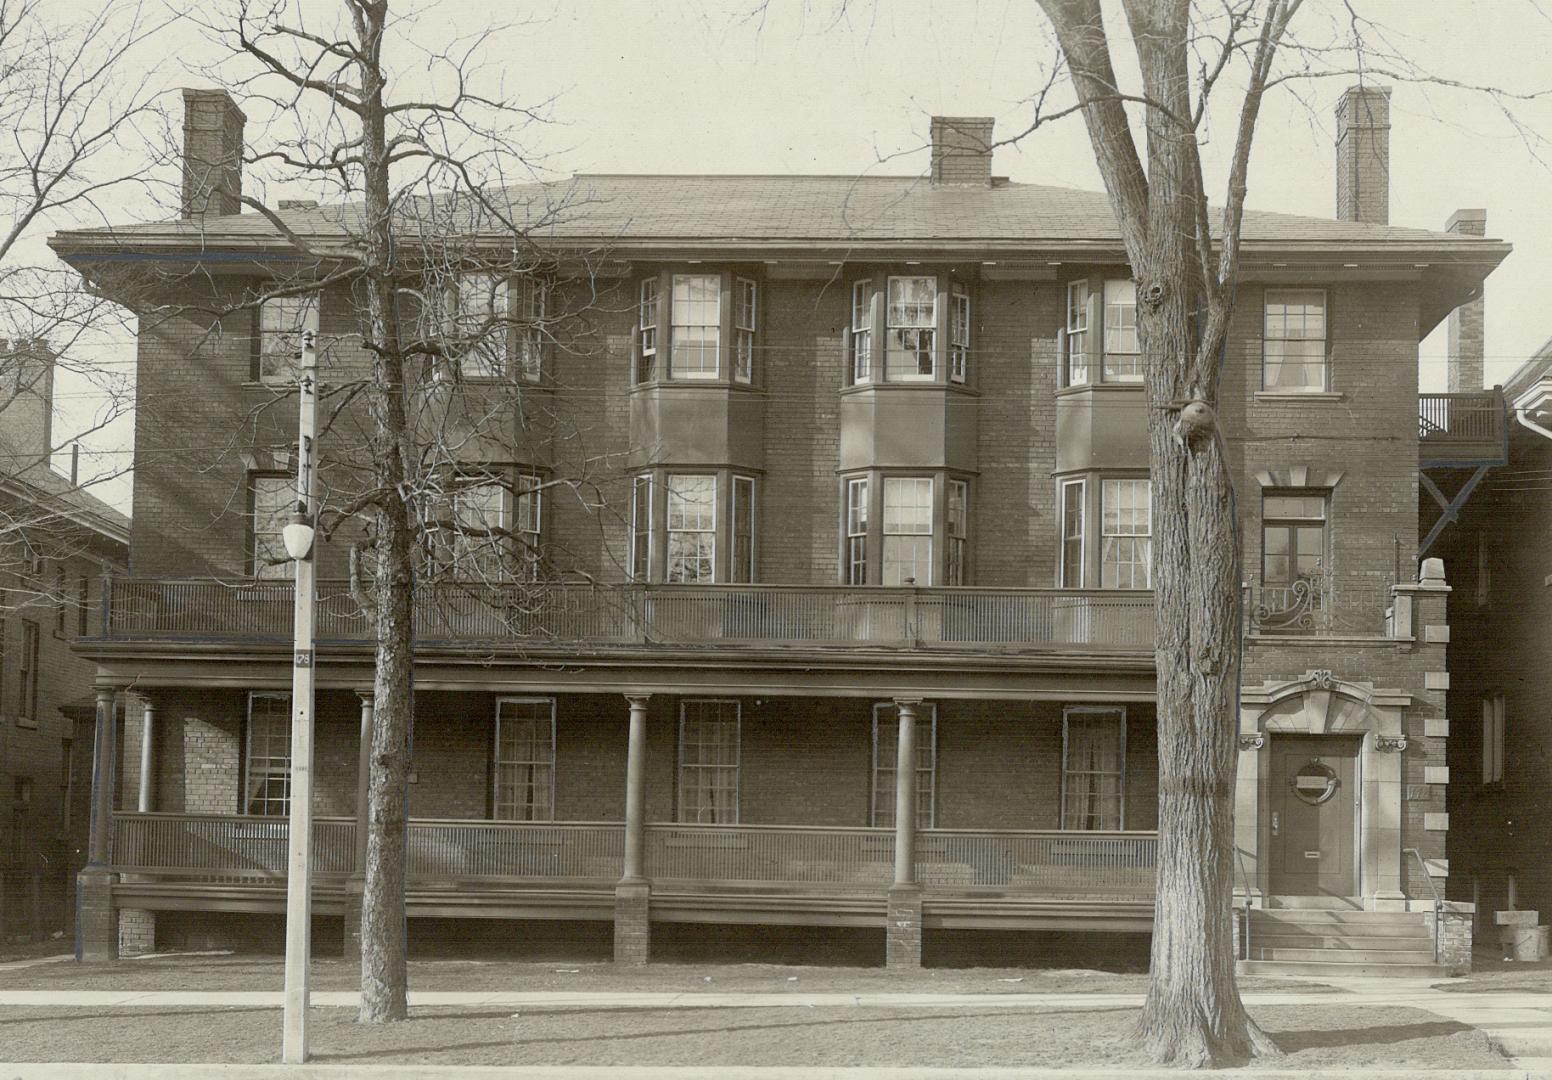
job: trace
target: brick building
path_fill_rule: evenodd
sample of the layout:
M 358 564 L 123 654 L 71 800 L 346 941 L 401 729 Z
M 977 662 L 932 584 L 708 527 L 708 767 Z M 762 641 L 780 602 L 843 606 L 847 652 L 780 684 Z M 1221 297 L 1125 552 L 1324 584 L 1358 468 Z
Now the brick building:
M 123 572 L 127 563 L 128 519 L 51 468 L 54 358 L 42 344 L 0 343 L 0 368 L 6 383 L 0 413 L 0 618 L 0 794 L 6 810 L 0 817 L 0 945 L 12 940 L 39 939 L 72 928 L 76 873 L 84 863 L 88 799 L 91 785 L 92 691 L 96 665 L 71 651 L 72 639 L 100 633 L 103 582 L 110 571 Z
M 1513 909 L 1552 912 L 1552 874 L 1546 862 L 1552 839 L 1543 824 L 1545 767 L 1552 747 L 1547 621 L 1552 612 L 1548 594 L 1552 578 L 1544 539 L 1552 525 L 1552 500 L 1546 498 L 1552 460 L 1552 343 L 1546 345 L 1509 378 L 1502 391 L 1510 414 L 1503 458 L 1459 502 L 1456 517 L 1440 529 L 1440 552 L 1458 571 L 1449 604 L 1452 633 L 1449 713 L 1460 722 L 1449 744 L 1452 862 L 1451 895 L 1477 904 L 1478 930 L 1496 943 L 1495 912 Z M 1469 346 L 1466 379 L 1472 378 Z
M 947 928 L 1146 932 L 1151 922 L 1157 796 L 1146 422 L 1135 336 L 1135 292 L 1104 195 L 1010 182 L 992 173 L 989 119 L 936 118 L 928 176 L 593 176 L 506 192 L 555 258 L 546 271 L 500 285 L 529 315 L 493 365 L 462 368 L 466 412 L 502 417 L 501 439 L 461 438 L 462 496 L 544 562 L 489 575 L 475 587 L 427 576 L 419 583 L 410 918 L 613 920 L 617 957 L 640 961 L 663 923 L 871 927 L 891 964 L 919 963 L 923 939 Z M 1392 961 L 1433 964 L 1433 895 L 1445 876 L 1446 584 L 1436 563 L 1418 570 L 1418 341 L 1477 291 L 1509 247 L 1467 231 L 1393 227 L 1387 219 L 1388 91 L 1352 90 L 1338 108 L 1338 218 L 1246 215 L 1244 273 L 1218 410 L 1237 473 L 1247 584 L 1238 828 L 1247 961 L 1289 962 L 1338 937 L 1362 960 L 1373 938 L 1392 937 Z M 185 933 L 207 912 L 274 913 L 283 907 L 291 592 L 269 560 L 294 435 L 284 376 L 268 379 L 304 304 L 233 307 L 271 281 L 300 281 L 297 255 L 260 215 L 236 213 L 242 115 L 224 94 L 190 90 L 185 217 L 158 225 L 58 234 L 54 248 L 102 287 L 162 305 L 142 324 L 138 388 L 143 402 L 200 401 L 200 410 L 140 411 L 130 577 L 113 585 L 111 624 L 80 650 L 98 664 L 102 708 L 130 684 L 157 718 L 142 728 L 154 776 L 150 811 L 102 811 L 89 870 L 88 956 L 112 953 L 116 918 L 127 945 Z M 349 590 L 320 585 L 317 909 L 353 921 L 365 776 L 359 741 L 372 707 L 371 649 Z M 363 368 L 346 289 L 326 289 L 317 308 L 325 387 Z M 345 235 L 348 208 L 289 206 L 287 226 L 320 251 Z M 326 487 L 356 465 L 339 429 L 319 446 Z M 319 552 L 322 577 L 345 575 L 345 532 Z

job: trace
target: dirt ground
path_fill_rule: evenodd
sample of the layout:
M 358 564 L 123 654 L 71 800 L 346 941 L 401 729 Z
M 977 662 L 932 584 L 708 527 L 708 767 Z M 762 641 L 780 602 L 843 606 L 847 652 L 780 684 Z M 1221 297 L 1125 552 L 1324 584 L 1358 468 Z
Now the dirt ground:
M 1100 993 L 1144 993 L 1148 976 L 1077 969 L 986 968 L 932 969 L 904 972 L 870 968 L 760 964 L 689 964 L 655 963 L 645 968 L 616 967 L 608 963 L 543 963 L 516 961 L 423 960 L 410 962 L 410 988 L 418 991 L 647 992 L 682 993 L 701 991 L 777 993 L 785 992 Z M 0 972 L 0 989 L 219 990 L 282 990 L 284 969 L 279 957 L 173 955 L 89 965 L 64 963 Z M 359 987 L 359 967 L 341 960 L 314 960 L 311 985 L 314 990 L 353 990 Z M 1240 980 L 1241 989 L 1320 990 L 1319 985 L 1248 977 Z
M 653 1010 L 566 1007 L 553 1009 L 422 1009 L 403 1023 L 378 1027 L 357 1025 L 351 1009 L 314 1009 L 310 1039 L 317 1063 L 419 1063 L 483 1065 L 848 1065 L 1005 1066 L 1138 1065 L 1143 1059 L 1122 1042 L 1137 1013 L 1127 1008 L 1071 1013 L 976 1009 L 796 1008 Z M 268 1062 L 277 1059 L 280 1037 L 279 1009 L 115 1010 L 0 1007 L 5 1059 L 12 1061 Z M 1479 1031 L 1419 1010 L 1325 1005 L 1263 1008 L 1253 1012 L 1284 1052 L 1279 1067 L 1509 1068 Z

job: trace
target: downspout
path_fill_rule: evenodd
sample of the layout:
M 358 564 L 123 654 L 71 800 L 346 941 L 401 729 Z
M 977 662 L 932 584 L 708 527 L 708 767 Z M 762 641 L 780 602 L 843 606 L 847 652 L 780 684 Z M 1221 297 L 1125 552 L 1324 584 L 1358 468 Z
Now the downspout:
M 1517 423 L 1547 439 L 1552 441 L 1552 431 L 1528 418 L 1528 410 L 1523 408 L 1516 408 L 1514 412 Z

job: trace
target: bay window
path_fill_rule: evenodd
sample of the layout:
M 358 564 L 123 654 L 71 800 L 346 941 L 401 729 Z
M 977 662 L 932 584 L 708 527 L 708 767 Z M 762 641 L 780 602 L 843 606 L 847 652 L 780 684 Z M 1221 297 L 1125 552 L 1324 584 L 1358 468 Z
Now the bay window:
M 755 279 L 726 272 L 706 272 L 698 270 L 668 270 L 650 273 L 636 283 L 636 322 L 633 345 L 632 382 L 639 385 L 660 380 L 752 384 L 759 350 L 759 312 L 760 286 Z M 660 340 L 659 327 L 668 327 L 666 348 Z
M 843 478 L 841 488 L 839 575 L 843 584 L 899 586 L 966 585 L 970 578 L 970 483 L 939 471 L 928 475 L 894 475 L 872 471 L 867 474 Z
M 1066 317 L 1061 346 L 1060 386 L 1065 387 L 1089 385 L 1096 381 L 1111 384 L 1141 383 L 1144 375 L 1138 337 L 1136 309 L 1136 283 L 1128 278 L 1096 278 L 1075 279 L 1067 285 Z
M 945 274 L 907 273 L 855 280 L 852 287 L 846 346 L 846 380 L 849 385 L 864 385 L 882 381 L 892 383 L 967 383 L 973 335 L 972 302 L 968 286 Z M 882 357 L 874 345 L 882 338 Z
M 629 507 L 627 569 L 629 579 L 638 583 L 664 582 L 674 584 L 751 583 L 755 580 L 757 511 L 755 478 L 723 469 L 702 472 L 650 471 L 632 477 Z
M 429 523 L 428 537 L 434 573 L 462 580 L 502 580 L 509 576 L 510 548 L 507 542 L 508 510 L 506 489 L 499 477 L 487 472 L 459 473 L 449 479 L 441 498 L 432 509 L 435 519 Z
M 437 330 L 448 352 L 449 367 L 455 367 L 462 379 L 495 380 L 514 378 L 536 383 L 542 376 L 548 288 L 530 273 L 513 276 L 499 271 L 462 272 L 430 305 L 428 324 L 439 318 L 438 312 L 446 312 Z
M 1058 545 L 1056 573 L 1058 588 L 1151 589 L 1152 518 L 1150 481 L 1146 478 L 1095 475 L 1060 479 L 1056 495 Z

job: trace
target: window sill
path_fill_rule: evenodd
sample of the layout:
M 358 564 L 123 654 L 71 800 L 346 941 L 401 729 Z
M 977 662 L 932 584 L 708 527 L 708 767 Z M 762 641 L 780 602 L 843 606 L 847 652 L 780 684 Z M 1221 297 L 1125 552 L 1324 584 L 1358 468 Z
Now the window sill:
M 1093 391 L 1104 393 L 1113 392 L 1141 392 L 1145 390 L 1144 384 L 1140 382 L 1102 382 L 1077 384 L 1058 388 L 1055 392 L 1056 397 L 1074 396 Z
M 982 396 L 980 391 L 964 383 L 929 381 L 880 381 L 841 385 L 839 392 L 842 396 L 880 390 L 894 391 L 898 390 L 909 391 L 947 391 L 973 397 Z
M 749 382 L 744 382 L 727 379 L 656 379 L 632 384 L 629 388 L 630 393 L 659 389 L 676 389 L 729 390 L 745 393 L 764 393 L 763 387 Z
M 1304 401 L 1311 402 L 1340 402 L 1345 400 L 1345 394 L 1341 392 L 1327 391 L 1264 391 L 1256 391 L 1254 396 L 1257 401 L 1280 402 Z

